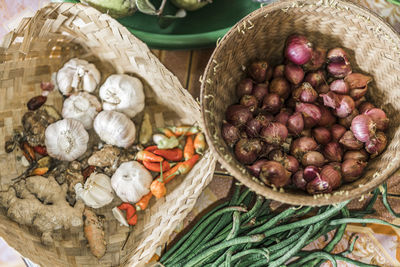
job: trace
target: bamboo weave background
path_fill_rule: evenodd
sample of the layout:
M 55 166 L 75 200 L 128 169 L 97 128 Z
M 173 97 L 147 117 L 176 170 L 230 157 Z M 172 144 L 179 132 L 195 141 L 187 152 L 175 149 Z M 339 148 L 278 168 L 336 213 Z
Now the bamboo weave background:
M 181 123 L 190 124 L 200 120 L 199 106 L 187 91 L 183 89 L 177 78 L 165 68 L 143 43 L 130 34 L 127 30 L 110 17 L 86 6 L 65 3 L 59 4 L 53 3 L 38 11 L 34 17 L 24 19 L 16 30 L 7 35 L 0 51 L 0 144 L 10 137 L 14 128 L 19 126 L 21 117 L 26 110 L 26 103 L 32 97 L 41 93 L 40 82 L 50 80 L 51 73 L 58 70 L 66 61 L 75 56 L 94 61 L 102 73 L 103 81 L 110 73 L 132 73 L 141 78 L 146 84 L 146 110 L 155 115 L 151 118 L 155 127 L 160 127 L 164 125 Z M 112 266 L 121 265 L 143 266 L 152 256 L 157 246 L 166 242 L 178 223 L 183 220 L 191 209 L 202 190 L 211 180 L 215 165 L 215 161 L 209 151 L 186 177 L 171 182 L 167 187 L 168 193 L 166 197 L 156 201 L 152 200 L 148 209 L 138 214 L 138 223 L 133 229 L 123 250 L 122 247 L 127 237 L 128 228 L 121 227 L 111 215 L 111 208 L 120 203 L 117 198 L 111 204 L 98 210 L 98 214 L 105 215 L 105 229 L 107 245 L 107 254 L 99 261 L 90 254 L 81 228 L 70 231 L 61 231 L 55 234 L 57 240 L 53 246 L 47 248 L 41 244 L 39 236 L 34 229 L 22 227 L 8 219 L 4 214 L 4 209 L 0 213 L 0 235 L 12 246 L 24 256 L 43 266 Z M 3 189 L 10 183 L 10 179 L 18 175 L 22 171 L 16 154 L 5 154 L 4 146 L 0 146 L 0 184 Z M 47 102 L 60 109 L 62 105 L 62 96 L 58 93 L 52 91 Z
M 389 177 L 400 165 L 400 59 L 400 37 L 387 23 L 367 9 L 346 1 L 328 0 L 297 0 L 295 1 L 281 1 L 263 7 L 244 18 L 224 36 L 215 50 L 203 75 L 201 96 L 203 117 L 208 142 L 219 162 L 234 176 L 257 193 L 281 202 L 297 205 L 323 205 L 335 203 L 354 198 L 369 192 Z M 222 139 L 220 128 L 227 107 L 236 102 L 235 85 L 245 75 L 243 68 L 256 59 L 265 59 L 273 65 L 280 63 L 283 57 L 283 48 L 286 37 L 296 32 L 307 36 L 311 42 L 328 48 L 342 45 L 349 53 L 354 72 L 358 71 L 372 75 L 374 80 L 369 89 L 369 98 L 378 106 L 382 107 L 387 113 L 391 121 L 388 133 L 389 145 L 383 154 L 370 162 L 364 176 L 355 182 L 344 185 L 331 195 L 325 195 L 318 198 L 297 191 L 277 192 L 263 185 L 254 177 L 234 158 L 233 154 Z

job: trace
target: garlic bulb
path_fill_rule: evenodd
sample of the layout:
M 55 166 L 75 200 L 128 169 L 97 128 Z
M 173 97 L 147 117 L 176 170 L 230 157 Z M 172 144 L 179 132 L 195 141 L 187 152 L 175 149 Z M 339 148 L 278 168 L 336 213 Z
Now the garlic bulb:
M 120 147 L 126 148 L 130 146 L 134 142 L 136 133 L 135 125 L 128 117 L 121 113 L 114 111 L 102 111 L 95 118 L 93 127 L 95 131 L 99 136 L 102 140 L 108 144 L 113 145 Z
M 107 175 L 99 173 L 92 173 L 85 183 L 83 188 L 81 183 L 76 184 L 74 188 L 76 193 L 77 198 L 81 198 L 86 205 L 93 208 L 99 208 L 111 203 L 114 197 L 110 179 Z
M 111 180 L 112 187 L 117 195 L 121 198 L 122 201 L 127 202 L 135 203 L 141 199 L 142 197 L 150 192 L 150 186 L 153 180 L 152 176 L 150 173 L 143 165 L 136 161 L 129 161 L 121 164 L 112 177 Z
M 51 124 L 46 128 L 45 133 L 45 144 L 48 153 L 51 157 L 66 161 L 72 161 L 76 159 L 85 153 L 87 149 L 87 144 L 89 140 L 89 136 L 82 123 L 76 120 L 72 119 L 63 119 Z
M 81 93 L 74 94 L 69 97 L 64 101 L 63 105 L 62 114 L 63 118 L 69 118 L 74 119 L 80 121 L 84 125 L 85 129 L 91 129 L 93 126 L 93 121 L 96 116 L 101 109 L 101 104 L 98 100 L 97 97 L 86 92 L 79 92 Z
M 132 118 L 138 113 L 142 111 L 145 105 L 144 101 L 145 99 L 143 90 L 143 86 L 140 80 L 134 77 L 124 74 L 116 74 L 108 77 L 104 84 L 100 88 L 99 95 L 103 102 L 103 110 L 113 110 L 121 112 Z
M 64 66 L 57 72 L 56 79 L 58 87 L 60 91 L 63 95 L 69 95 L 75 91 L 82 91 L 93 92 L 96 88 L 100 82 L 100 73 L 94 65 L 85 60 L 74 58 L 64 64 Z

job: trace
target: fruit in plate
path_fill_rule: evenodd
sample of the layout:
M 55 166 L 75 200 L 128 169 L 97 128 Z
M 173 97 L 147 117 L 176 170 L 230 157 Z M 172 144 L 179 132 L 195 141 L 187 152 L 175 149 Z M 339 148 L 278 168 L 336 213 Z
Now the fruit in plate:
M 106 13 L 115 18 L 117 18 L 127 16 L 132 14 L 136 11 L 136 7 L 135 0 L 82 0 L 81 2 L 85 3 L 99 10 L 104 13 Z
M 179 8 L 186 9 L 184 10 L 190 11 L 194 11 L 199 9 L 212 2 L 210 1 L 212 0 L 171 0 L 172 3 Z

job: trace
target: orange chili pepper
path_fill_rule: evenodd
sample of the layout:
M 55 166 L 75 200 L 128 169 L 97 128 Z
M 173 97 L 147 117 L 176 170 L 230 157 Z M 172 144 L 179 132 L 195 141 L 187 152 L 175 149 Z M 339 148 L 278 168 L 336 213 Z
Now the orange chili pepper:
M 175 177 L 178 175 L 183 174 L 187 174 L 192 168 L 198 160 L 201 157 L 197 154 L 195 154 L 192 158 L 186 161 L 182 162 L 180 162 L 168 171 L 163 174 L 163 179 L 162 179 L 164 183 L 168 183 L 170 181 Z M 155 179 L 159 179 L 162 177 L 158 177 Z
M 188 136 L 186 140 L 186 143 L 184 149 L 184 156 L 185 160 L 187 160 L 191 158 L 194 154 L 195 152 L 194 147 L 193 140 L 192 136 Z
M 143 151 L 139 151 L 136 155 L 136 159 L 139 160 L 143 161 L 158 162 L 162 162 L 164 159 L 161 157 L 156 155 L 151 152 L 142 150 Z
M 135 206 L 136 206 L 136 210 L 145 210 L 147 207 L 150 200 L 153 195 L 152 192 L 150 192 L 144 196 L 137 202 Z
M 153 195 L 158 199 L 162 197 L 166 194 L 166 188 L 164 182 L 158 180 L 158 179 L 154 179 L 150 186 L 150 189 Z
M 194 146 L 196 153 L 202 155 L 205 150 L 206 146 L 205 138 L 203 133 L 198 133 L 195 138 L 194 141 Z
M 153 146 L 149 146 L 144 149 L 146 151 L 153 152 L 153 151 L 158 149 L 159 148 L 155 145 Z
M 169 137 L 176 137 L 175 135 L 170 129 L 166 128 L 158 128 L 158 130 L 166 136 Z
M 151 184 L 150 188 L 151 192 L 156 198 L 160 198 L 164 196 L 166 193 L 166 189 L 165 184 L 172 180 L 175 177 L 180 174 L 187 174 L 192 168 L 198 160 L 201 157 L 197 154 L 185 162 L 181 162 L 176 165 L 168 171 L 164 173 L 155 179 Z
M 183 151 L 179 148 L 175 148 L 171 149 L 158 149 L 153 151 L 154 154 L 161 156 L 166 159 L 170 161 L 178 161 L 182 160 L 183 155 Z
M 193 157 L 186 161 L 179 164 L 178 170 L 179 174 L 187 174 L 193 167 L 198 160 L 199 160 L 200 156 L 197 154 L 196 153 Z
M 35 153 L 33 148 L 26 142 L 23 142 L 20 146 L 23 153 L 23 154 L 28 161 L 30 163 L 34 162 L 36 159 Z
M 145 167 L 149 170 L 155 172 L 161 172 L 160 163 L 154 162 L 150 162 L 145 160 L 142 162 Z M 163 161 L 162 164 L 162 171 L 168 171 L 171 167 L 170 163 L 167 161 Z
M 137 219 L 136 210 L 134 206 L 132 204 L 128 203 L 125 202 L 118 206 L 117 208 L 121 210 L 125 210 L 126 211 L 126 215 L 127 221 L 129 225 L 134 225 L 137 223 Z
M 159 176 L 155 179 L 163 179 L 161 180 L 165 183 L 167 183 L 171 180 L 177 175 L 179 174 L 178 170 L 181 163 L 178 163 L 178 164 L 171 168 L 170 170 L 163 173 L 162 177 Z
M 36 168 L 32 171 L 31 175 L 43 175 L 47 173 L 49 169 L 48 167 L 38 167 L 40 168 Z

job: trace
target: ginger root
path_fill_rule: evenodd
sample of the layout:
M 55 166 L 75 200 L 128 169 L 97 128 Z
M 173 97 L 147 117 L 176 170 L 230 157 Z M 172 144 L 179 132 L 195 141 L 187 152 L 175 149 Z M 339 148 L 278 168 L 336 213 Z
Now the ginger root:
M 41 176 L 31 176 L 17 183 L 7 191 L 0 192 L 0 204 L 7 209 L 7 216 L 20 224 L 33 226 L 42 233 L 41 239 L 44 244 L 49 245 L 53 243 L 52 232 L 59 229 L 69 229 L 72 227 L 79 227 L 83 225 L 82 215 L 84 208 L 84 204 L 78 200 L 74 207 L 71 207 L 66 200 L 67 185 L 60 186 L 51 175 L 48 179 Z
M 85 208 L 84 213 L 84 234 L 88 241 L 90 249 L 93 255 L 98 258 L 100 258 L 105 254 L 106 250 L 106 243 L 104 235 L 103 227 L 103 223 L 93 211 L 89 208 Z

